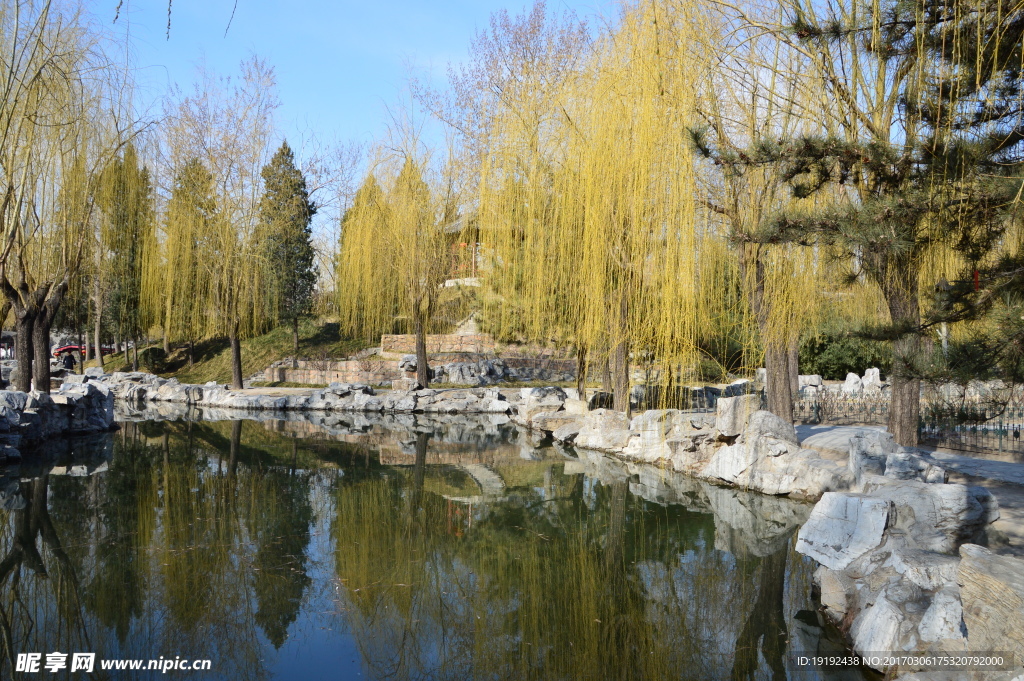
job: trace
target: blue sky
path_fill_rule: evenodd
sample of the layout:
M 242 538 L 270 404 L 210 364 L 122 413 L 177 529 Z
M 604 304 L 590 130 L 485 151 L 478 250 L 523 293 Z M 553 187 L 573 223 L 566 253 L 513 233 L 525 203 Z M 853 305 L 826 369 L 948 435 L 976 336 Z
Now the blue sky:
M 163 97 L 172 82 L 190 90 L 197 64 L 202 61 L 217 74 L 236 74 L 240 61 L 255 53 L 275 67 L 282 106 L 278 112 L 279 127 L 295 147 L 313 132 L 322 142 L 369 141 L 385 133 L 387 118 L 386 106 L 401 100 L 410 71 L 433 75 L 442 83 L 448 63 L 464 60 L 474 31 L 486 27 L 491 12 L 504 8 L 514 15 L 523 12 L 526 0 L 451 0 L 420 2 L 409 0 L 239 0 L 229 27 L 234 0 L 173 0 L 169 40 L 167 36 L 167 0 L 124 0 L 120 17 L 112 30 L 130 35 L 144 100 L 155 101 Z M 570 9 L 585 17 L 615 13 L 610 0 L 549 0 L 548 11 Z M 112 21 L 117 0 L 92 0 L 93 12 L 101 23 Z

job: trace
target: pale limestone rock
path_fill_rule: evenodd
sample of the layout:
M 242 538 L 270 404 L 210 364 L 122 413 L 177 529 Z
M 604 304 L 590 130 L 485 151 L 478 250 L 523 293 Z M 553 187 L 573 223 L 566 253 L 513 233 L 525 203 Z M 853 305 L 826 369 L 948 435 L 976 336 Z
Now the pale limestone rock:
M 760 408 L 760 395 L 743 395 L 741 396 L 720 398 L 717 402 L 715 428 L 725 437 L 732 437 L 740 435 L 745 428 L 749 417 Z
M 596 409 L 586 414 L 574 443 L 576 447 L 608 452 L 618 452 L 625 448 L 632 434 L 629 429 L 629 422 L 624 413 L 606 409 Z
M 859 494 L 828 492 L 822 496 L 798 534 L 796 550 L 833 570 L 840 570 L 881 543 L 890 512 L 890 503 L 884 500 Z
M 830 615 L 836 621 L 841 620 L 849 608 L 848 595 L 853 593 L 855 588 L 852 578 L 843 572 L 831 569 L 821 564 L 814 573 L 814 581 L 819 587 L 821 603 L 828 609 Z
M 963 612 L 958 589 L 954 585 L 943 588 L 936 592 L 929 607 L 922 617 L 918 627 L 918 632 L 921 640 L 930 643 L 945 639 L 960 640 L 964 638 Z
M 877 368 L 868 368 L 865 373 L 862 380 L 862 386 L 865 391 L 876 391 L 880 390 L 883 384 L 881 379 L 880 370 Z
M 898 451 L 888 454 L 885 462 L 884 477 L 900 480 L 918 480 L 928 483 L 945 483 L 948 477 L 946 470 L 920 456 L 915 450 L 901 447 Z
M 941 553 L 953 553 L 961 544 L 979 539 L 989 524 L 999 518 L 997 502 L 985 488 L 951 484 L 930 484 L 914 480 L 894 480 L 877 476 L 867 476 L 863 486 L 864 493 L 890 501 L 894 507 L 890 525 L 904 532 L 914 547 Z
M 908 548 L 901 548 L 892 552 L 890 563 L 895 571 L 922 589 L 932 591 L 940 588 L 945 584 L 955 582 L 959 561 L 956 557 L 918 549 Z
M 865 429 L 859 431 L 849 439 L 849 466 L 855 480 L 856 484 L 860 484 L 864 475 L 870 474 L 881 475 L 885 473 L 885 463 L 889 455 L 899 449 L 891 433 L 874 429 Z
M 968 649 L 972 651 L 1005 651 L 1014 653 L 1017 665 L 1024 665 L 1024 560 L 1008 556 L 997 555 L 978 545 L 966 544 L 960 547 L 961 559 L 957 574 L 964 619 L 968 634 Z
M 860 394 L 863 390 L 863 383 L 861 379 L 857 374 L 850 372 L 847 375 L 843 385 L 841 387 L 841 391 L 845 394 Z
M 563 403 L 564 410 L 569 413 L 583 415 L 588 412 L 588 406 L 586 401 L 576 398 L 569 397 Z
M 854 619 L 851 631 L 854 649 L 861 653 L 872 652 L 883 652 L 899 650 L 900 629 L 905 617 L 899 607 L 891 602 L 882 594 L 877 597 L 873 605 L 865 609 Z
M 583 416 L 563 411 L 552 411 L 550 412 L 541 412 L 534 415 L 530 421 L 530 426 L 537 430 L 552 432 L 563 426 L 570 425 L 575 425 L 578 431 L 578 423 L 583 420 Z
M 543 412 L 560 411 L 566 399 L 566 393 L 558 387 L 545 387 L 543 388 L 523 388 L 520 392 L 520 400 L 517 406 L 518 415 L 528 423 L 535 414 Z

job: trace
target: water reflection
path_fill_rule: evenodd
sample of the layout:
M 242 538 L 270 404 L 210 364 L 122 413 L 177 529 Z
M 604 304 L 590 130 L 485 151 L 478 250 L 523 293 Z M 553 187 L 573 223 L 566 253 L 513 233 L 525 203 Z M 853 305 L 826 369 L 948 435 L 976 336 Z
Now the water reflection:
M 552 448 L 537 450 L 504 419 L 334 418 L 331 424 L 276 419 L 208 421 L 169 419 L 126 422 L 121 432 L 52 452 L 0 481 L 0 678 L 36 678 L 13 671 L 18 652 L 95 652 L 100 659 L 212 659 L 212 672 L 176 674 L 181 678 L 268 679 L 370 678 L 387 679 L 749 679 L 820 678 L 816 673 L 796 676 L 793 655 L 821 645 L 810 593 L 811 564 L 792 550 L 792 536 L 809 509 L 783 500 L 709 486 L 690 479 L 593 455 L 573 457 Z M 153 672 L 97 672 L 93 678 L 154 679 Z

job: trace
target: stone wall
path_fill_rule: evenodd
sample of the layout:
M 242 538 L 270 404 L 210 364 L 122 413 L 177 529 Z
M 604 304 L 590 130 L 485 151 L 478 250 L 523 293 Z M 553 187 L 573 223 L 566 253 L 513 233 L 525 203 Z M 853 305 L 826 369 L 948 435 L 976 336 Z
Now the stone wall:
M 455 335 L 455 334 L 446 335 L 435 334 L 426 336 L 427 352 L 431 354 L 444 353 L 479 353 L 492 354 L 496 351 L 497 345 L 492 336 L 485 334 Z M 387 353 L 412 354 L 416 352 L 414 335 L 383 335 L 381 339 L 381 351 Z
M 392 381 L 404 377 L 404 373 L 399 369 L 397 361 L 379 360 L 354 360 L 327 362 L 318 362 L 299 360 L 297 369 L 286 366 L 268 368 L 264 373 L 264 379 L 268 382 L 284 382 L 306 384 L 357 383 L 373 385 L 388 384 Z

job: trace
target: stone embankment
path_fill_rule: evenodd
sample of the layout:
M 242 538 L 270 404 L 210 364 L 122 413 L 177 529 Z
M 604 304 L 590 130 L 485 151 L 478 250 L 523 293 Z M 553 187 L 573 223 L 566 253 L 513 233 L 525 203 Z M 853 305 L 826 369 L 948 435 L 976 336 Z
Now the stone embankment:
M 88 381 L 83 376 L 70 376 L 57 390 L 49 394 L 36 391 L 28 393 L 10 390 L 0 390 L 0 463 L 20 458 L 19 448 L 50 438 L 66 435 L 82 435 L 109 430 L 114 424 L 114 395 L 104 383 Z
M 987 672 L 978 678 L 1003 681 L 1024 672 L 1024 561 L 984 549 L 989 528 L 1000 513 L 994 497 L 984 488 L 947 483 L 946 471 L 925 453 L 897 446 L 890 435 L 881 431 L 864 431 L 851 438 L 847 458 L 801 447 L 793 425 L 760 408 L 760 396 L 744 395 L 719 399 L 714 414 L 651 409 L 632 417 L 605 409 L 591 409 L 572 392 L 556 388 L 392 391 L 380 396 L 369 386 L 337 384 L 311 393 L 279 396 L 233 392 L 218 385 L 190 386 L 144 374 L 116 374 L 96 378 L 127 403 L 172 402 L 198 406 L 253 410 L 509 414 L 514 422 L 533 431 L 533 438 L 564 448 L 571 445 L 584 461 L 592 450 L 629 462 L 654 464 L 708 483 L 817 503 L 798 533 L 797 550 L 820 563 L 815 575 L 824 611 L 848 632 L 853 648 L 860 653 L 1008 652 L 1016 672 Z M 974 671 L 943 673 L 927 670 L 915 678 L 974 679 Z M 914 673 L 914 668 L 900 668 L 898 674 Z

